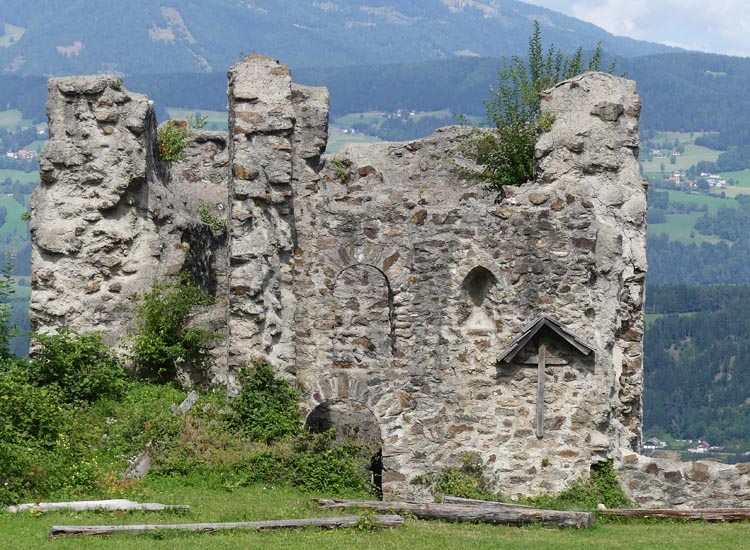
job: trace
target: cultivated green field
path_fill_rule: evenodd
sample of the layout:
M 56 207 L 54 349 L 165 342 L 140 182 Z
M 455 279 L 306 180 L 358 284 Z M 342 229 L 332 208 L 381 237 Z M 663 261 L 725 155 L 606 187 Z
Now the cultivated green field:
M 122 534 L 109 537 L 67 538 L 48 539 L 51 525 L 109 525 L 155 523 L 231 522 L 343 515 L 356 515 L 356 512 L 322 512 L 310 500 L 310 496 L 291 489 L 256 486 L 231 490 L 213 489 L 199 486 L 182 487 L 169 480 L 147 484 L 143 495 L 136 500 L 191 505 L 190 513 L 58 513 L 41 515 L 0 513 L 0 527 L 3 548 L 18 550 L 116 549 L 123 550 L 200 549 L 308 549 L 312 550 L 343 549 L 524 549 L 532 550 L 643 549 L 685 550 L 694 549 L 735 549 L 745 547 L 750 533 L 750 523 L 719 524 L 642 521 L 619 522 L 599 519 L 594 527 L 586 529 L 527 527 L 521 528 L 475 524 L 459 524 L 408 518 L 400 529 L 376 531 L 367 528 L 326 531 L 315 529 L 255 533 L 240 530 L 212 533 L 178 533 L 165 531 L 139 536 Z
M 187 120 L 195 116 L 196 112 L 199 112 L 201 116 L 206 116 L 206 129 L 218 129 L 227 130 L 227 117 L 228 115 L 226 111 L 197 110 L 192 110 L 173 108 L 167 108 L 166 110 L 170 118 L 176 120 Z
M 727 198 L 723 199 L 719 197 L 715 197 L 699 194 L 691 194 L 681 191 L 668 190 L 670 203 L 681 203 L 701 205 L 707 205 L 710 212 L 715 213 L 721 206 L 733 208 L 739 206 L 736 200 Z
M 26 145 L 24 148 L 29 151 L 35 151 L 41 153 L 44 149 L 47 143 L 47 140 L 36 140 Z
M 671 164 L 668 158 L 655 158 L 650 161 L 642 163 L 644 173 L 651 175 L 657 175 L 661 173 L 661 165 L 664 164 L 664 169 L 666 173 L 676 170 L 685 170 L 701 161 L 706 161 L 715 162 L 721 152 L 691 143 L 685 145 L 685 150 L 684 154 L 677 156 L 675 164 Z
M 342 129 L 336 126 L 331 126 L 329 129 L 329 136 L 326 150 L 325 152 L 329 154 L 336 154 L 345 145 L 352 143 L 369 143 L 381 141 L 379 138 L 372 136 L 357 134 L 358 135 L 344 134 Z
M 676 214 L 667 216 L 667 222 L 659 224 L 649 224 L 648 231 L 655 236 L 666 232 L 670 239 L 687 243 L 695 243 L 699 244 L 703 242 L 715 243 L 722 240 L 712 236 L 706 236 L 694 230 L 694 226 L 697 220 L 703 216 L 703 213 L 680 214 Z M 689 237 L 692 231 L 693 238 Z
M 4 128 L 8 130 L 14 130 L 17 126 L 26 127 L 30 127 L 34 125 L 30 119 L 24 119 L 20 110 L 12 110 L 0 111 L 0 128 Z
M 23 206 L 11 197 L 0 195 L 0 206 L 4 206 L 7 210 L 7 216 L 5 222 L 0 228 L 0 235 L 16 235 L 20 237 L 26 234 L 27 228 L 27 222 L 21 219 L 21 215 L 27 210 Z
M 13 181 L 18 181 L 22 183 L 37 182 L 39 181 L 39 176 L 38 172 L 34 171 L 30 172 L 25 172 L 21 170 L 0 169 L 0 182 L 8 178 L 9 178 Z

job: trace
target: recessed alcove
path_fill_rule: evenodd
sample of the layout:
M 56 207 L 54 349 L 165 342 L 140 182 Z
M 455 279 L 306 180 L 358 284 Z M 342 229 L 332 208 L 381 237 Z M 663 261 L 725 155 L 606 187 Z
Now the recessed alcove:
M 491 331 L 495 329 L 495 324 L 486 311 L 486 303 L 488 295 L 497 282 L 495 276 L 486 268 L 482 266 L 476 266 L 466 276 L 461 285 L 462 299 L 467 308 L 468 306 L 469 313 L 463 324 L 467 330 L 476 331 Z

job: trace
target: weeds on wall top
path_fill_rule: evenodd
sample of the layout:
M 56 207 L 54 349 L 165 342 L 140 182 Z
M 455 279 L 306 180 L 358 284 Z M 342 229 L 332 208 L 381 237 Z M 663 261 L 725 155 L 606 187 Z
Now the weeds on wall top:
M 584 61 L 582 47 L 572 56 L 566 56 L 552 45 L 545 53 L 542 44 L 540 26 L 535 20 L 533 33 L 529 39 L 528 61 L 514 55 L 510 61 L 504 61 L 503 68 L 499 73 L 497 87 L 491 87 L 491 98 L 485 102 L 486 117 L 495 130 L 478 129 L 472 134 L 462 149 L 464 155 L 479 165 L 478 169 L 460 168 L 465 176 L 484 185 L 490 190 L 500 190 L 503 185 L 517 186 L 533 179 L 535 171 L 534 160 L 534 150 L 539 134 L 550 129 L 554 119 L 551 114 L 541 112 L 540 93 L 558 82 L 572 77 L 586 70 L 599 71 L 603 54 L 599 43 L 588 63 Z M 615 70 L 613 65 L 608 72 Z
M 189 134 L 189 129 L 188 124 L 184 121 L 168 120 L 157 129 L 158 141 L 159 160 L 169 162 L 177 162 L 187 159 L 184 151 L 188 144 Z

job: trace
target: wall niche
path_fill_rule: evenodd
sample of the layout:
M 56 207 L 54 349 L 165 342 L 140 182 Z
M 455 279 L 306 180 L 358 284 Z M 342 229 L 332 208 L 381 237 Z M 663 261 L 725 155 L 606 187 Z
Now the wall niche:
M 468 273 L 461 284 L 461 301 L 464 308 L 466 317 L 463 323 L 464 328 L 469 331 L 495 331 L 496 327 L 494 322 L 488 313 L 488 297 L 498 281 L 489 270 L 482 266 L 476 266 Z

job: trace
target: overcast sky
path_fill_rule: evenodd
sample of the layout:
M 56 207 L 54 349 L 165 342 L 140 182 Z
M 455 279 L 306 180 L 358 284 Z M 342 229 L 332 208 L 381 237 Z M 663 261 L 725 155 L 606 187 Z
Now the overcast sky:
M 689 49 L 730 55 L 750 57 L 750 2 L 746 0 L 522 0 L 528 3 L 542 6 L 595 24 L 614 34 L 677 46 Z

